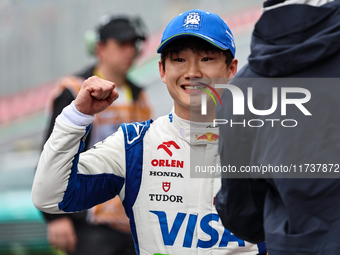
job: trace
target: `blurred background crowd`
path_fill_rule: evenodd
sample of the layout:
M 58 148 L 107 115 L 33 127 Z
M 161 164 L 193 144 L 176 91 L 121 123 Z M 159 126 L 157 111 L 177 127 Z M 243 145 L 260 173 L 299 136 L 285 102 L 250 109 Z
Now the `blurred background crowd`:
M 158 65 L 159 55 L 155 52 L 160 42 L 162 32 L 169 21 L 179 13 L 195 8 L 215 12 L 225 20 L 234 34 L 236 45 L 236 57 L 239 61 L 239 69 L 246 63 L 250 50 L 250 38 L 254 25 L 260 16 L 263 0 L 241 0 L 237 1 L 225 0 L 142 0 L 61 0 L 57 1 L 47 0 L 1 0 L 0 6 L 0 153 L 0 254 L 48 254 L 52 251 L 47 242 L 46 225 L 40 212 L 33 205 L 29 196 L 35 169 L 42 146 L 45 133 L 49 119 L 48 108 L 51 98 L 51 93 L 60 77 L 72 74 L 93 63 L 95 59 L 87 53 L 85 36 L 89 30 L 93 29 L 102 15 L 113 13 L 120 13 L 140 16 L 146 27 L 147 38 L 137 60 L 127 75 L 130 80 L 139 84 L 145 89 L 153 107 L 153 118 L 169 113 L 172 107 L 172 101 L 158 74 Z

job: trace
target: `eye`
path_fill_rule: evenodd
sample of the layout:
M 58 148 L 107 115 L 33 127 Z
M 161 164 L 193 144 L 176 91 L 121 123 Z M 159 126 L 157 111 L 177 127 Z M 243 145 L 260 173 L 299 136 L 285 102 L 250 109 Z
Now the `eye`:
M 173 61 L 178 62 L 184 62 L 185 60 L 181 58 L 177 57 L 178 58 L 174 58 Z
M 210 57 L 204 57 L 204 59 L 203 57 L 201 61 L 205 62 L 206 61 L 212 60 L 212 58 Z

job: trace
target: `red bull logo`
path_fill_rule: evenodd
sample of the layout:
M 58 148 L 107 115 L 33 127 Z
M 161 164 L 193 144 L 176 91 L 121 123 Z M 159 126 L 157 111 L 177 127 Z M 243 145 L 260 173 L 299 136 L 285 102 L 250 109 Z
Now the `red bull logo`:
M 215 141 L 219 139 L 219 135 L 215 134 L 211 132 L 208 132 L 200 136 L 196 135 L 196 140 L 194 141 L 204 140 L 210 142 Z

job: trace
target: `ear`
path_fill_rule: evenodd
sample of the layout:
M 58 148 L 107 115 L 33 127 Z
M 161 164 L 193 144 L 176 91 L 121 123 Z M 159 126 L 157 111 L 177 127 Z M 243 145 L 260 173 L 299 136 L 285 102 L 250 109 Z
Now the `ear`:
M 97 58 L 101 60 L 102 58 L 103 53 L 102 52 L 104 47 L 104 43 L 102 41 L 98 41 L 95 47 L 95 55 Z
M 238 61 L 237 59 L 233 59 L 229 67 L 229 77 L 227 78 L 232 79 L 234 77 L 237 71 Z
M 166 85 L 166 76 L 165 72 L 164 67 L 161 61 L 159 61 L 159 70 L 160 76 L 164 84 L 165 83 Z

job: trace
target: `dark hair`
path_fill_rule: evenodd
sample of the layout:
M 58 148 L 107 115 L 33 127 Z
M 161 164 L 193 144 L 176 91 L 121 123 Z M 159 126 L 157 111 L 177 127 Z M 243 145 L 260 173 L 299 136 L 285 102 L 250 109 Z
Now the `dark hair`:
M 230 50 L 223 50 L 216 47 L 204 40 L 197 37 L 194 37 L 190 36 L 188 37 L 183 37 L 173 41 L 164 49 L 161 55 L 161 62 L 163 66 L 163 69 L 165 69 L 165 61 L 166 57 L 173 54 L 177 54 L 177 56 L 180 51 L 187 49 L 191 49 L 194 53 L 202 52 L 202 51 L 207 53 L 209 52 L 213 53 L 220 52 L 224 55 L 226 56 L 226 62 L 227 66 L 229 66 L 234 58 Z

